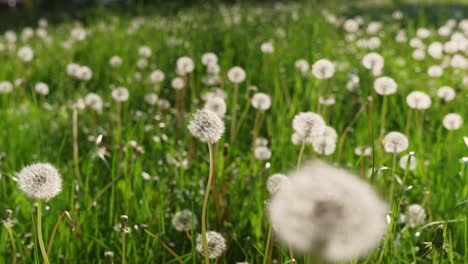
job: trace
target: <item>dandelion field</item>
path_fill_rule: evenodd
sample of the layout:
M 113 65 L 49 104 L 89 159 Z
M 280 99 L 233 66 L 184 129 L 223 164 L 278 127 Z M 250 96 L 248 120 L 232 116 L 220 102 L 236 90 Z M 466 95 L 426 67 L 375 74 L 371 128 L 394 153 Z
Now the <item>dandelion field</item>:
M 468 263 L 468 107 L 468 23 L 466 5 L 444 5 L 360 6 L 309 2 L 187 6 L 171 4 L 128 12 L 97 8 L 78 11 L 74 14 L 30 18 L 4 28 L 0 40 L 0 249 L 0 263 L 207 263 L 205 249 L 214 263 Z M 206 249 L 201 233 L 208 230 Z

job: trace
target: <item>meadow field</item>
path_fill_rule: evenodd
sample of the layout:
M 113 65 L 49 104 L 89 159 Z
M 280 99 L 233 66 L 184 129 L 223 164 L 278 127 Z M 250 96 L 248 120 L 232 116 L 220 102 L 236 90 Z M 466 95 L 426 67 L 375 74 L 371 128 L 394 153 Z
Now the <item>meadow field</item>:
M 0 263 L 253 263 L 452 263 L 468 263 L 468 7 L 466 2 L 409 3 L 400 5 L 345 1 L 305 1 L 297 2 L 186 5 L 173 3 L 116 9 L 92 8 L 63 12 L 2 14 L 0 38 L 0 257 Z

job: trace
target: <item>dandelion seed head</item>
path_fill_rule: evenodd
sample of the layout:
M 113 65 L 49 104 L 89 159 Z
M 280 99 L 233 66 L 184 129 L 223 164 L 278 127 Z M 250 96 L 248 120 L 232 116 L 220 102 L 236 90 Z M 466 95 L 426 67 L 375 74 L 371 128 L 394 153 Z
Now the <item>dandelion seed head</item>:
M 185 86 L 185 82 L 183 78 L 179 77 L 176 77 L 172 79 L 171 84 L 172 88 L 176 90 L 182 90 L 184 87 Z
M 460 129 L 460 128 L 463 123 L 463 121 L 462 116 L 456 113 L 450 113 L 446 115 L 445 115 L 442 122 L 444 127 L 449 130 L 456 130 Z
M 384 138 L 384 146 L 385 152 L 390 153 L 399 153 L 406 150 L 407 149 L 409 144 L 408 139 L 405 135 L 399 132 L 389 132 Z
M 18 187 L 28 196 L 32 198 L 43 200 L 50 200 L 61 192 L 62 188 L 62 178 L 58 170 L 52 165 L 48 163 L 37 163 L 24 167 L 20 172 L 16 174 L 18 181 Z
M 122 58 L 118 56 L 112 56 L 109 61 L 109 63 L 113 68 L 117 68 L 121 66 L 123 62 Z
M 374 88 L 377 93 L 384 96 L 394 94 L 397 90 L 397 84 L 393 79 L 389 77 L 388 77 L 385 76 L 377 78 L 374 82 Z
M 114 100 L 120 103 L 123 102 L 127 101 L 129 98 L 129 92 L 127 88 L 123 87 L 119 87 L 114 89 L 113 89 L 111 94 Z
M 405 222 L 412 228 L 415 228 L 420 225 L 424 223 L 426 216 L 426 212 L 424 208 L 421 205 L 417 204 L 412 204 L 408 207 L 407 211 L 406 220 Z
M 422 110 L 428 109 L 431 106 L 432 102 L 430 96 L 423 92 L 419 91 L 413 91 L 406 97 L 406 101 L 409 107 L 413 109 Z
M 279 189 L 281 185 L 287 183 L 288 179 L 288 177 L 287 176 L 283 174 L 277 173 L 278 174 L 274 174 L 268 178 L 267 183 L 267 189 L 270 194 L 271 195 L 275 194 L 278 189 Z
M 256 109 L 261 110 L 259 111 L 264 111 L 268 110 L 271 106 L 271 98 L 268 94 L 262 93 L 255 93 L 252 98 L 251 100 L 252 106 Z
M 225 116 L 227 109 L 227 107 L 224 99 L 220 97 L 210 97 L 210 98 L 206 100 L 206 102 L 203 108 L 211 111 L 215 113 L 221 118 L 223 119 Z
M 22 47 L 19 49 L 17 54 L 20 59 L 25 62 L 31 62 L 34 57 L 34 53 L 31 47 L 27 46 L 23 47 Z
M 317 61 L 312 65 L 312 72 L 315 77 L 320 80 L 328 79 L 332 77 L 334 77 L 333 76 L 335 72 L 335 65 L 330 61 L 326 59 L 321 59 Z
M 237 84 L 241 83 L 246 80 L 246 75 L 245 70 L 238 66 L 235 66 L 228 71 L 227 76 L 230 82 Z
M 194 71 L 195 65 L 193 61 L 190 57 L 184 56 L 179 58 L 178 58 L 176 63 L 177 71 L 180 75 L 185 75 L 190 73 Z
M 412 155 L 405 155 L 401 157 L 399 162 L 400 166 L 403 170 L 406 170 L 406 168 L 411 171 L 415 170 L 417 165 L 417 159 Z
M 149 77 L 150 82 L 153 84 L 157 84 L 162 82 L 165 78 L 164 72 L 158 69 L 152 71 Z
M 272 154 L 269 148 L 264 146 L 257 146 L 254 151 L 255 158 L 258 160 L 268 160 L 270 159 Z
M 39 94 L 45 96 L 49 94 L 49 87 L 46 83 L 42 82 L 40 82 L 35 85 L 35 91 Z
M 156 105 L 158 101 L 159 98 L 158 98 L 157 94 L 153 93 L 148 93 L 150 94 L 146 94 L 144 100 L 150 105 Z
M 146 58 L 150 57 L 152 52 L 151 53 L 151 48 L 147 46 L 141 46 L 140 48 L 139 46 L 138 52 L 139 56 Z
M 296 115 L 293 120 L 293 130 L 301 136 L 305 138 L 309 138 L 320 135 L 324 132 L 326 125 L 323 119 L 320 115 L 313 112 L 303 112 Z
M 262 52 L 262 53 L 269 54 L 273 53 L 275 49 L 274 50 L 274 45 L 272 41 L 267 41 L 269 42 L 262 43 L 260 48 Z
M 303 74 L 307 73 L 309 70 L 310 66 L 306 59 L 300 59 L 296 61 L 294 65 L 297 70 L 298 70 Z
M 439 88 L 437 92 L 437 96 L 446 102 L 451 101 L 455 99 L 456 94 L 454 89 L 448 86 L 443 86 Z
M 386 227 L 385 216 L 387 212 L 387 207 L 377 196 L 370 186 L 349 172 L 329 165 L 319 160 L 308 164 L 290 175 L 288 183 L 281 186 L 271 200 L 270 209 L 270 218 L 278 239 L 301 253 L 311 253 L 319 256 L 328 261 L 343 261 L 366 255 L 369 251 L 375 247 L 384 234 Z
M 101 98 L 98 94 L 94 93 L 89 93 L 85 96 L 84 100 L 85 104 L 95 111 L 99 113 L 102 112 L 103 104 L 103 102 Z
M 188 128 L 191 134 L 203 142 L 211 144 L 217 143 L 221 139 L 223 132 L 224 134 L 225 127 L 224 123 L 219 116 L 215 113 L 205 109 L 197 110 L 189 124 Z
M 177 231 L 187 231 L 191 230 L 193 223 L 193 226 L 197 225 L 197 220 L 190 210 L 186 209 L 180 211 L 175 213 L 173 217 L 171 222 L 174 227 Z
M 208 255 L 210 259 L 214 259 L 219 257 L 226 251 L 227 247 L 226 241 L 224 237 L 220 234 L 214 231 L 209 231 L 205 233 L 207 234 L 206 235 L 208 250 Z M 197 237 L 196 242 L 196 251 L 203 255 L 204 254 L 203 247 L 202 237 L 200 233 Z
M 218 63 L 218 58 L 216 54 L 211 52 L 208 52 L 203 54 L 201 60 L 203 65 L 207 65 L 205 66 L 216 64 Z
M 13 84 L 9 81 L 1 81 L 0 84 L 0 94 L 2 94 L 11 93 L 13 90 Z
M 428 68 L 428 75 L 431 77 L 438 77 L 442 76 L 443 72 L 443 68 L 441 66 L 437 65 L 433 65 Z
M 384 65 L 384 61 L 383 57 L 379 54 L 374 52 L 372 52 L 365 55 L 362 60 L 362 63 L 364 67 L 370 70 L 377 69 L 382 69 Z

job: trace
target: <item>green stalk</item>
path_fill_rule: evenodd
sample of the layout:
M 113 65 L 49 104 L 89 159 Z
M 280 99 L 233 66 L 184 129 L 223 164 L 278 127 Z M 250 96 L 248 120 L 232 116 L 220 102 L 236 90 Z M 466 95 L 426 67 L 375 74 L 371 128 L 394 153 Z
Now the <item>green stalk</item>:
M 233 101 L 231 119 L 231 133 L 230 137 L 231 143 L 233 142 L 235 133 L 236 125 L 237 114 L 237 110 L 238 84 L 234 84 L 234 88 Z
M 17 262 L 17 256 L 16 258 L 17 251 L 15 243 L 15 241 L 12 230 L 11 231 L 11 227 L 7 227 L 7 229 L 10 239 L 12 247 L 13 264 L 16 264 Z
M 305 147 L 306 142 L 305 138 L 302 143 L 298 158 L 297 162 L 297 166 L 296 167 L 298 171 L 299 169 L 300 168 L 303 155 Z
M 49 260 L 48 258 L 46 249 L 43 241 L 42 228 L 42 208 L 41 210 L 42 205 L 40 200 L 38 201 L 37 214 L 37 224 L 38 240 L 42 256 L 43 256 L 44 262 L 45 264 L 49 264 Z
M 209 149 L 210 163 L 209 176 L 204 196 L 204 200 L 202 208 L 202 217 L 201 222 L 202 234 L 203 250 L 204 254 L 205 264 L 210 264 L 208 250 L 208 245 L 206 235 L 206 219 L 207 209 L 209 197 L 210 189 L 213 177 L 214 167 L 214 159 L 213 146 L 210 144 L 208 144 Z
M 387 96 L 383 96 L 383 101 L 381 115 L 381 120 L 380 135 L 379 139 L 380 141 L 383 137 L 385 132 L 385 122 L 387 107 L 387 100 L 388 102 Z
M 265 250 L 264 255 L 263 264 L 267 264 L 268 260 L 269 253 L 270 249 L 270 246 L 272 234 L 272 227 L 271 222 L 269 225 L 267 238 Z

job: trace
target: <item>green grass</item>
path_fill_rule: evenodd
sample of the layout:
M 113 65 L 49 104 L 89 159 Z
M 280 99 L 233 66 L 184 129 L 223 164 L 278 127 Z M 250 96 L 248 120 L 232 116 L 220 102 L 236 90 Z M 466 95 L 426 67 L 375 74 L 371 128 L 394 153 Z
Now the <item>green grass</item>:
M 340 138 L 350 124 L 339 161 L 337 152 L 323 159 L 354 171 L 370 182 L 367 171 L 372 165 L 372 157 L 364 158 L 362 170 L 360 158 L 354 155 L 355 146 L 375 144 L 375 168 L 392 167 L 392 154 L 376 155 L 382 147 L 378 140 L 382 97 L 374 96 L 374 118 L 368 114 L 367 98 L 371 93 L 374 76 L 361 65 L 361 58 L 369 52 L 345 41 L 343 30 L 327 23 L 316 5 L 304 2 L 279 6 L 268 4 L 242 4 L 237 11 L 228 5 L 226 10 L 241 15 L 240 24 L 231 26 L 225 23 L 219 8 L 213 6 L 157 8 L 141 11 L 146 22 L 133 34 L 126 33 L 133 15 L 99 9 L 88 10 L 80 16 L 90 33 L 85 41 L 75 43 L 70 51 L 62 48 L 62 42 L 68 39 L 73 23 L 68 19 L 58 19 L 47 29 L 52 43 L 48 46 L 36 37 L 26 43 L 18 42 L 16 46 L 30 45 L 36 54 L 32 63 L 22 63 L 14 52 L 0 51 L 0 80 L 25 79 L 25 85 L 10 94 L 0 94 L 0 212 L 11 209 L 17 222 L 12 229 L 22 263 L 41 263 L 41 256 L 34 230 L 35 203 L 19 190 L 14 180 L 15 173 L 28 164 L 38 161 L 50 162 L 58 167 L 64 179 L 63 193 L 46 204 L 51 208 L 43 213 L 43 233 L 47 244 L 56 221 L 64 211 L 69 211 L 76 230 L 70 231 L 65 220 L 59 227 L 50 257 L 51 263 L 58 263 L 62 255 L 65 263 L 105 263 L 104 251 L 114 251 L 114 262 L 121 263 L 121 235 L 113 229 L 123 214 L 128 215 L 132 231 L 127 237 L 127 263 L 177 263 L 176 259 L 166 251 L 160 241 L 170 245 L 186 263 L 201 263 L 203 259 L 185 233 L 176 231 L 171 224 L 173 213 L 188 208 L 200 217 L 204 186 L 208 176 L 208 147 L 200 142 L 192 141 L 186 125 L 178 126 L 173 111 L 149 107 L 142 98 L 152 89 L 146 80 L 151 69 L 136 69 L 139 45 L 151 46 L 150 68 L 157 67 L 165 72 L 166 78 L 158 95 L 174 104 L 175 92 L 170 86 L 170 79 L 175 76 L 175 60 L 185 54 L 196 62 L 193 85 L 185 98 L 186 120 L 191 111 L 203 106 L 202 100 L 192 104 L 190 96 L 198 98 L 211 88 L 201 82 L 205 69 L 200 61 L 202 53 L 212 51 L 218 55 L 222 78 L 232 66 L 239 65 L 247 71 L 247 80 L 239 86 L 240 113 L 247 113 L 235 142 L 229 142 L 229 129 L 219 144 L 215 191 L 223 212 L 219 220 L 215 214 L 214 197 L 210 197 L 208 229 L 222 233 L 228 241 L 228 250 L 216 263 L 250 262 L 262 264 L 268 229 L 268 220 L 264 213 L 265 201 L 270 198 L 264 186 L 269 175 L 294 169 L 301 148 L 291 144 L 293 116 L 300 112 L 317 110 L 318 86 L 323 85 L 326 92 L 335 94 L 336 104 L 321 112 L 328 124 L 335 128 Z M 393 212 L 398 214 L 400 201 L 422 204 L 428 213 L 424 224 L 440 221 L 445 224 L 443 235 L 448 248 L 442 255 L 436 250 L 424 252 L 424 242 L 433 241 L 438 224 L 406 230 L 401 224 L 390 225 L 384 242 L 359 263 L 376 263 L 382 255 L 382 263 L 468 263 L 468 230 L 466 201 L 468 197 L 468 164 L 460 161 L 468 152 L 462 136 L 468 136 L 467 87 L 462 85 L 462 76 L 468 72 L 447 68 L 442 77 L 433 80 L 426 75 L 428 66 L 441 63 L 428 57 L 423 61 L 413 61 L 409 45 L 394 42 L 395 28 L 406 28 L 410 39 L 419 26 L 435 30 L 453 15 L 450 10 L 434 15 L 429 7 L 398 22 L 391 19 L 391 10 L 387 8 L 378 18 L 384 25 L 380 36 L 382 44 L 376 51 L 385 58 L 384 75 L 394 78 L 398 85 L 397 93 L 389 97 L 386 124 L 387 131 L 405 132 L 409 108 L 405 98 L 412 89 L 424 91 L 432 96 L 432 106 L 424 114 L 423 128 L 420 132 L 414 123 L 407 135 L 410 143 L 408 151 L 414 151 L 419 164 L 415 171 L 407 172 L 397 167 L 397 176 L 406 179 L 403 186 L 395 184 Z M 99 146 L 89 140 L 94 116 L 90 108 L 79 112 L 79 163 L 84 186 L 78 188 L 73 165 L 72 102 L 92 91 L 100 94 L 107 104 L 97 119 L 98 132 L 105 136 Z M 261 161 L 252 162 L 252 132 L 256 111 L 249 106 L 249 84 L 272 96 L 272 108 L 266 113 L 260 136 L 268 139 L 273 154 L 268 167 Z M 313 62 L 323 57 L 343 64 L 331 80 L 323 83 L 313 78 L 302 77 L 294 68 L 294 62 L 301 57 Z M 119 148 L 116 105 L 111 96 L 111 84 L 129 87 L 130 100 L 122 105 L 122 146 L 133 140 L 144 147 L 145 153 L 137 156 L 130 148 Z M 93 72 L 92 80 L 84 84 L 68 78 L 65 66 L 71 62 L 89 66 Z M 0 233 L 0 263 L 12 263 L 12 249 L 7 229 L 2 226 Z M 466 121 L 459 130 L 450 132 L 442 127 L 442 118 L 449 112 L 459 113 Z M 389 196 L 390 171 L 384 169 L 371 181 L 383 198 Z M 457 96 L 453 102 L 442 103 L 436 94 L 436 89 L 444 84 L 456 88 Z M 327 9 L 334 13 L 361 14 L 365 20 L 376 13 L 359 8 L 347 9 L 330 5 Z M 360 76 L 360 92 L 352 93 L 345 89 L 350 71 Z M 274 258 L 283 264 L 289 260 L 287 248 L 275 243 Z M 40 81 L 49 84 L 51 92 L 45 99 L 34 92 L 34 84 Z M 275 52 L 270 55 L 260 53 L 260 43 L 274 40 Z M 233 85 L 226 81 L 222 84 L 227 94 L 228 115 L 232 106 Z M 112 55 L 120 55 L 124 62 L 121 68 L 112 69 L 108 62 Z M 147 224 L 150 232 L 159 236 L 158 241 L 133 225 Z M 107 147 L 108 154 L 104 160 L 95 156 L 98 147 Z M 305 158 L 316 156 L 311 146 L 305 146 Z M 189 161 L 187 167 L 174 165 L 172 159 Z M 143 171 L 159 179 L 146 181 L 141 175 Z M 143 75 L 142 82 L 132 79 L 137 71 Z M 192 233 L 192 238 L 201 231 L 199 224 Z M 276 33 L 280 27 L 286 33 L 283 38 Z M 425 44 L 440 39 L 433 35 Z M 133 118 L 138 110 L 143 114 L 139 119 Z M 362 106 L 365 110 L 352 122 Z M 146 131 L 146 125 L 154 125 L 154 130 Z M 299 20 L 292 19 L 292 13 L 298 13 Z M 164 127 L 154 118 L 159 115 Z M 161 142 L 153 141 L 154 136 L 161 138 Z M 403 67 L 398 60 L 406 60 Z

